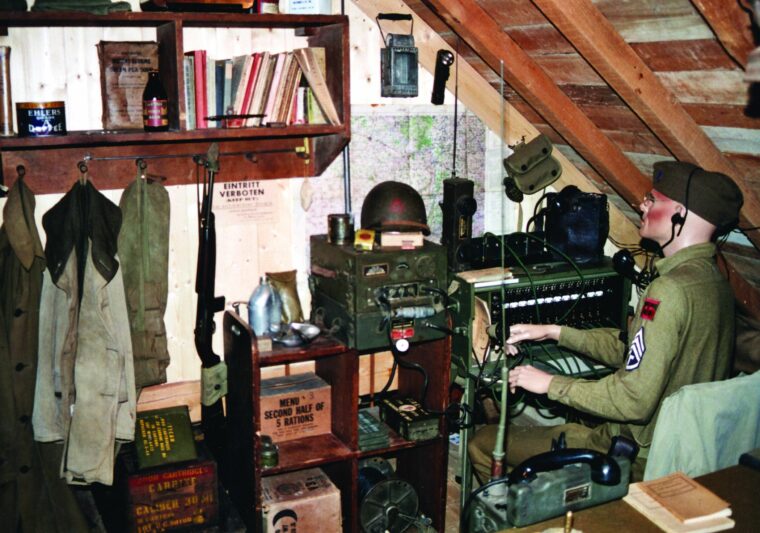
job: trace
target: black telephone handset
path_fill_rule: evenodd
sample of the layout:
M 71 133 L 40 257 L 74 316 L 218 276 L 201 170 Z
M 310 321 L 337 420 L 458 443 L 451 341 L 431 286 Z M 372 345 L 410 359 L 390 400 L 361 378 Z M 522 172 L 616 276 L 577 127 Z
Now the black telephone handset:
M 591 449 L 567 448 L 544 453 L 531 457 L 513 469 L 509 475 L 509 483 L 528 482 L 534 480 L 537 473 L 561 469 L 567 465 L 578 463 L 588 463 L 591 468 L 591 481 L 604 485 L 617 485 L 620 481 L 621 475 L 620 466 L 611 456 Z

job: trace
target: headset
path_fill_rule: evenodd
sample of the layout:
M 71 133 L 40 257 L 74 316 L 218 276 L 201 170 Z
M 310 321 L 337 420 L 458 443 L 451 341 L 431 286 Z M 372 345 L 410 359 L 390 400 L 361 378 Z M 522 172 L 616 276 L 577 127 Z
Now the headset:
M 672 227 L 671 232 L 671 237 L 666 243 L 661 246 L 662 251 L 673 241 L 676 236 L 680 236 L 684 226 L 687 217 L 689 213 L 689 197 L 692 179 L 695 174 L 701 167 L 695 167 L 688 175 L 684 203 L 685 211 L 684 216 L 677 212 L 672 215 L 671 220 Z M 675 229 L 677 225 L 680 226 L 677 233 Z
M 671 222 L 674 228 L 676 225 L 680 226 L 676 236 L 680 236 L 684 226 L 687 217 L 689 213 L 689 199 L 691 183 L 695 173 L 701 168 L 695 167 L 689 174 L 687 180 L 684 204 L 685 210 L 684 216 L 679 213 L 674 213 L 671 218 Z M 671 237 L 671 242 L 673 238 Z

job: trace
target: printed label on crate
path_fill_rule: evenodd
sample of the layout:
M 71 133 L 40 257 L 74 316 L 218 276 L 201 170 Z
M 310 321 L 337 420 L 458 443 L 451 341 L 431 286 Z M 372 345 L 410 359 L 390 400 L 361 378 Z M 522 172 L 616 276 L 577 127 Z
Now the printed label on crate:
M 131 517 L 132 530 L 141 533 L 156 532 L 174 528 L 216 524 L 218 516 L 218 501 L 215 463 L 211 461 L 204 461 L 192 465 L 148 474 L 136 474 L 129 477 L 128 484 L 131 503 Z
M 192 430 L 188 407 L 184 405 L 179 406 L 141 412 L 137 414 L 135 446 L 139 468 L 141 469 L 196 459 L 197 455 Z
M 313 468 L 305 470 L 267 477 L 262 480 L 262 510 L 264 518 L 264 532 L 269 533 L 294 533 L 298 531 L 306 532 L 337 533 L 342 532 L 342 519 L 339 490 L 321 469 Z
M 262 380 L 261 409 L 261 433 L 271 437 L 274 442 L 279 442 L 331 432 L 330 385 L 313 373 L 307 373 L 278 377 Z

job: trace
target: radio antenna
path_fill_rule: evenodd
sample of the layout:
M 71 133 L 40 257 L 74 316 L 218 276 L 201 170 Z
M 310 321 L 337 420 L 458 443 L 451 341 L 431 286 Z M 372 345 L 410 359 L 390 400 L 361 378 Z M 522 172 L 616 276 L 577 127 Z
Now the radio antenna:
M 452 178 L 456 177 L 456 164 L 457 142 L 458 118 L 458 66 L 460 58 L 458 52 L 459 48 L 460 38 L 457 36 L 455 51 L 456 62 L 455 67 L 455 90 L 454 95 L 455 99 L 454 104 L 453 149 L 452 158 L 452 165 L 451 176 Z

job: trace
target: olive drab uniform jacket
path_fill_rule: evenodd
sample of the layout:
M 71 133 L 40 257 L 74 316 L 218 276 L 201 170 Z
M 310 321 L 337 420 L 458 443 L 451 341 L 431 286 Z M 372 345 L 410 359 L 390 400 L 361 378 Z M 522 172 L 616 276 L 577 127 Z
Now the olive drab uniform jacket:
M 166 369 L 169 363 L 164 315 L 167 307 L 170 206 L 169 194 L 159 181 L 151 181 L 139 177 L 125 189 L 120 201 L 123 222 L 118 238 L 118 252 L 122 269 L 132 343 L 136 388 L 140 388 L 166 382 Z
M 45 258 L 34 218 L 35 200 L 33 193 L 26 187 L 23 179 L 18 179 L 9 193 L 3 212 L 3 226 L 0 230 L 0 421 L 0 513 L 2 529 L 15 532 L 63 532 L 88 531 L 88 526 L 71 491 L 59 474 L 62 446 L 54 443 L 46 444 L 34 442 L 32 417 L 37 366 L 38 332 L 41 291 Z
M 642 294 L 628 332 L 626 344 L 622 340 L 618 329 L 579 330 L 562 326 L 559 345 L 586 354 L 618 370 L 600 380 L 585 380 L 556 375 L 552 380 L 548 394 L 549 398 L 610 421 L 596 429 L 607 436 L 622 435 L 634 439 L 641 448 L 638 458 L 646 460 L 660 406 L 665 398 L 685 385 L 728 378 L 734 342 L 734 298 L 729 285 L 717 268 L 715 244 L 705 243 L 691 246 L 655 263 L 659 275 Z

